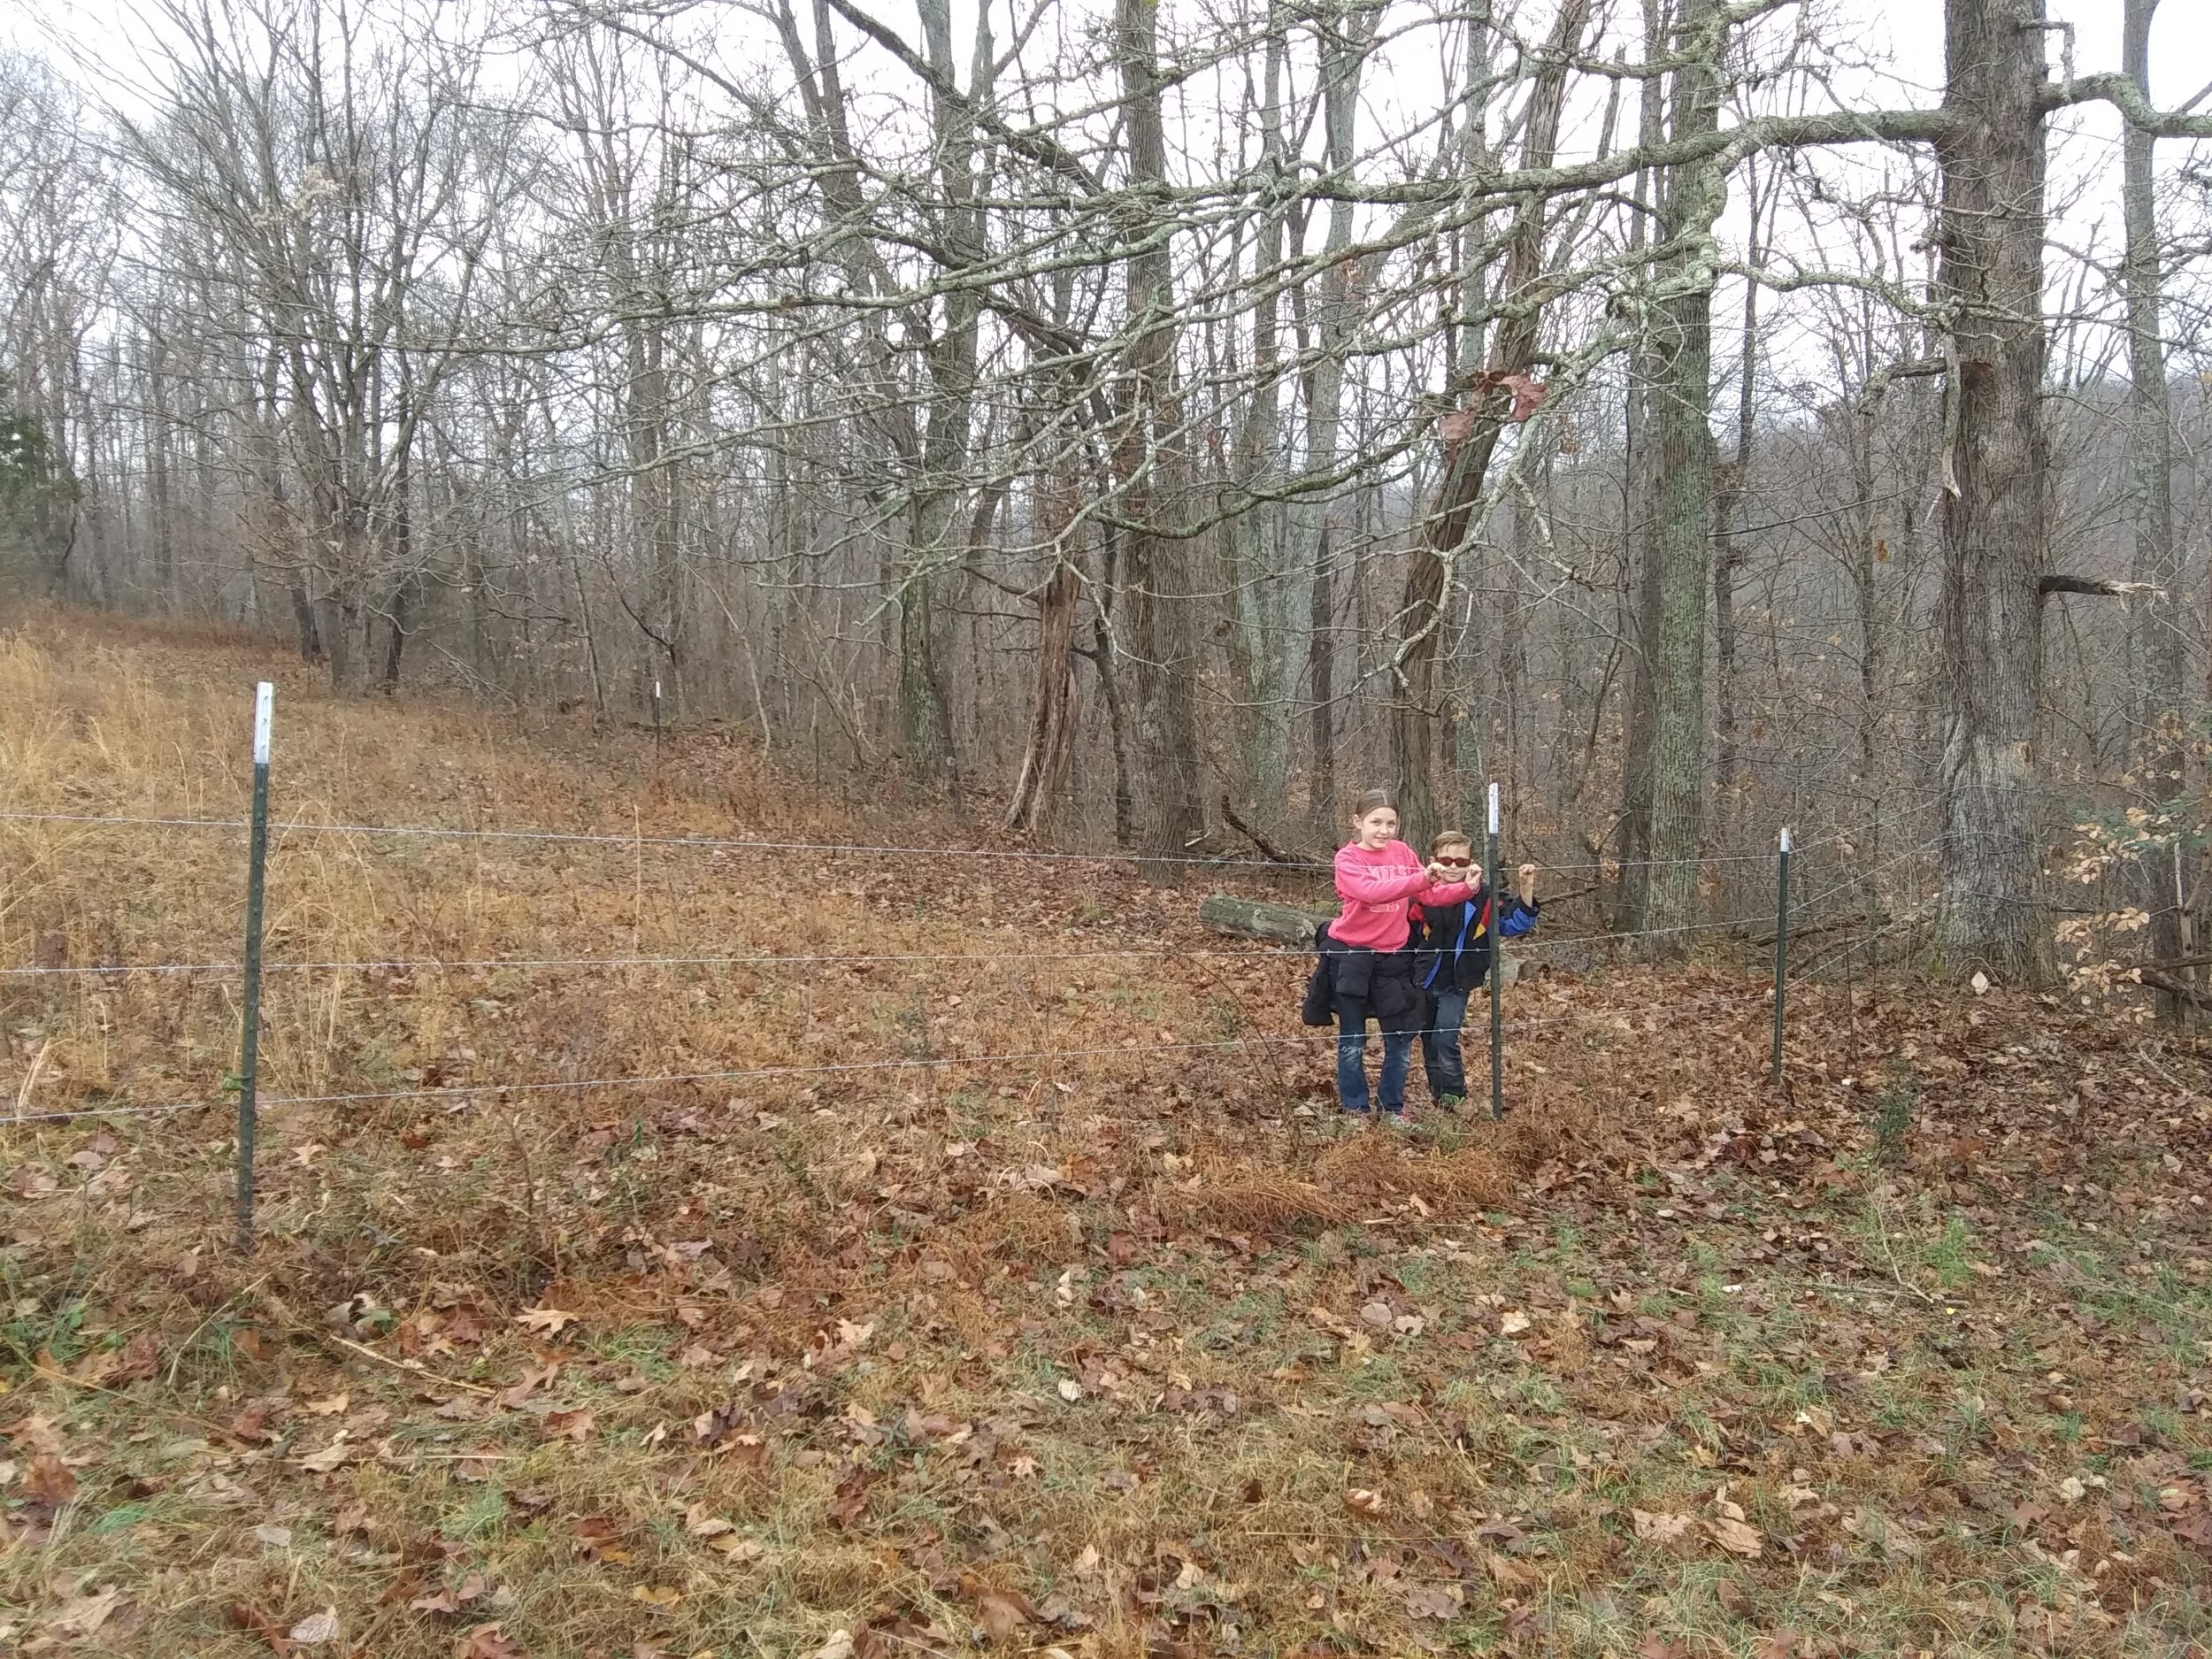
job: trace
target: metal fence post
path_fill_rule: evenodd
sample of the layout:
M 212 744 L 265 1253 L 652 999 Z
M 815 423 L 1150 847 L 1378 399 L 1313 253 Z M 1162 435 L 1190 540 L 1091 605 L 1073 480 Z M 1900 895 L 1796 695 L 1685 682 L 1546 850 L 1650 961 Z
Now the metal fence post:
M 1774 970 L 1774 1016 L 1770 1080 L 1778 1084 L 1783 1075 L 1789 886 L 1789 873 L 1793 848 L 1792 831 L 1786 826 L 1780 830 L 1778 847 L 1777 906 Z
M 1500 898 L 1502 890 L 1500 844 L 1501 820 L 1499 785 L 1494 781 L 1488 784 L 1486 853 L 1491 916 L 1488 926 L 1490 1017 L 1491 1086 L 1491 1114 L 1494 1120 L 1502 1119 L 1505 1109 L 1502 1095 L 1502 963 L 1500 939 L 1502 914 Z
M 652 713 L 655 747 L 657 753 L 662 745 L 663 726 L 662 682 L 657 678 L 652 683 Z
M 244 984 L 238 1079 L 237 1139 L 236 1244 L 242 1254 L 251 1252 L 255 1196 L 254 1165 L 257 1113 L 257 1056 L 262 965 L 270 759 L 273 687 L 269 681 L 257 685 L 252 743 L 253 788 L 250 820 L 244 956 Z

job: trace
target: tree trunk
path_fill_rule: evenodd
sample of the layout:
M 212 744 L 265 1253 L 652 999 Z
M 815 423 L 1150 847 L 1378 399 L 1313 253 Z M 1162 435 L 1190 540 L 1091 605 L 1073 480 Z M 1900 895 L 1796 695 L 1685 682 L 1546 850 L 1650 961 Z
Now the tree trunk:
M 1074 737 L 1072 647 L 1079 586 L 1074 567 L 1063 563 L 1056 569 L 1041 595 L 1034 700 L 1020 772 L 1003 820 L 1008 829 L 1046 833 L 1056 812 L 1070 770 Z
M 1660 564 L 1652 505 L 1656 476 L 1650 461 L 1649 413 L 1653 387 L 1658 376 L 1655 334 L 1646 330 L 1631 354 L 1624 413 L 1623 520 L 1627 617 L 1624 633 L 1632 639 L 1626 691 L 1619 840 L 1621 874 L 1614 916 L 1615 927 L 1632 932 L 1644 926 L 1649 901 L 1654 737 L 1658 641 Z M 1663 82 L 1655 77 L 1644 81 L 1640 95 L 1639 146 L 1647 152 L 1660 145 L 1666 134 Z M 1655 65 L 1666 51 L 1667 16 L 1664 0 L 1643 0 L 1644 60 Z M 1637 173 L 1634 194 L 1638 209 L 1663 196 L 1663 178 L 1647 166 Z M 1630 250 L 1641 250 L 1647 239 L 1647 214 L 1640 210 L 1631 216 Z
M 1325 840 L 1333 839 L 1343 813 L 1335 775 L 1334 590 L 1331 540 L 1325 527 L 1315 551 L 1309 623 L 1309 669 L 1311 707 L 1309 726 L 1310 768 L 1309 816 L 1317 832 Z
M 1174 374 L 1175 333 L 1170 246 L 1145 198 L 1166 187 L 1165 136 L 1156 43 L 1158 0 L 1118 0 L 1116 33 L 1133 208 L 1127 229 L 1137 249 L 1125 262 L 1126 304 L 1133 335 L 1124 360 L 1130 381 L 1116 459 L 1127 529 L 1124 561 L 1127 628 L 1136 680 L 1136 735 L 1145 764 L 1144 838 L 1148 851 L 1177 855 L 1203 833 L 1205 810 L 1197 736 L 1197 668 L 1187 541 L 1155 527 L 1180 477 Z
M 1518 401 L 1503 377 L 1525 375 L 1534 366 L 1544 308 L 1532 292 L 1544 279 L 1546 201 L 1532 196 L 1519 207 L 1499 296 L 1503 312 L 1493 342 L 1489 368 L 1467 397 L 1472 419 L 1463 435 L 1444 432 L 1444 470 L 1408 566 L 1390 703 L 1391 762 L 1402 821 L 1422 834 L 1438 828 L 1435 788 L 1437 679 L 1453 565 L 1462 551 L 1497 442 Z M 1587 0 L 1567 0 L 1557 17 L 1531 94 L 1523 165 L 1548 168 L 1556 157 L 1569 60 L 1587 23 Z
M 389 503 L 393 565 L 398 572 L 388 607 L 386 653 L 381 671 L 382 686 L 388 694 L 396 689 L 399 682 L 404 649 L 408 635 L 411 602 L 420 581 L 414 567 L 411 505 L 412 474 L 411 449 L 403 448 L 395 458 Z
M 2184 637 L 2178 591 L 2182 577 L 2174 548 L 2172 414 L 2162 326 L 2162 278 L 2154 193 L 2154 138 L 2130 125 L 2124 136 L 2124 268 L 2131 362 L 2126 479 L 2136 518 L 2131 579 L 2152 588 L 2131 603 L 2134 709 L 2142 797 L 2154 811 L 2177 801 L 2184 794 Z M 2183 954 L 2181 899 L 2176 889 L 2177 846 L 2144 854 L 2138 869 L 2138 902 L 2152 918 L 2148 942 L 2151 956 L 2167 961 Z M 2148 100 L 2149 36 L 2159 0 L 2125 0 L 2123 70 Z M 2177 1018 L 2183 1003 L 2170 993 L 2160 993 L 2161 1014 Z
M 960 803 L 959 763 L 947 674 L 949 642 L 938 615 L 946 572 L 959 562 L 952 537 L 960 515 L 963 475 L 972 439 L 980 301 L 972 281 L 949 281 L 942 329 L 933 331 L 926 352 L 932 390 L 902 602 L 899 711 L 901 742 L 923 776 L 947 781 L 956 810 Z M 918 8 L 933 79 L 929 108 L 944 204 L 939 228 L 950 277 L 957 280 L 982 258 L 980 221 L 975 204 L 975 125 L 970 96 L 956 89 L 949 0 L 923 0 Z M 987 96 L 988 7 L 979 14 L 978 60 L 971 90 Z
M 1128 716 L 1118 664 L 1116 619 L 1109 611 L 1118 591 L 1119 534 L 1109 528 L 1102 539 L 1100 578 L 1094 588 L 1094 641 L 1093 658 L 1099 678 L 1101 696 L 1106 710 L 1113 772 L 1112 801 L 1114 844 L 1121 849 L 1134 848 L 1137 837 L 1133 778 L 1128 742 Z
M 1748 494 L 1755 430 L 1759 283 L 1747 280 L 1741 319 L 1736 429 L 1732 459 L 1717 476 L 1715 515 L 1714 621 L 1716 730 L 1715 792 L 1724 831 L 1736 814 L 1740 764 L 1735 686 L 1738 636 L 1734 603 L 1735 578 L 1747 556 L 1735 534 L 1736 510 Z M 1746 264 L 1755 272 L 1761 265 L 1761 200 L 1756 170 L 1747 162 L 1747 188 L 1751 231 Z
M 2040 579 L 2047 553 L 2045 490 L 2048 463 L 2040 410 L 2047 348 L 2041 309 L 2046 154 L 2039 96 L 2046 81 L 2043 0 L 1951 0 L 1947 9 L 1946 108 L 1958 118 L 1937 145 L 1942 166 L 1938 296 L 1955 310 L 1946 485 L 1940 517 L 1943 569 L 1939 616 L 1944 824 L 1939 934 L 1950 972 L 1985 969 L 2001 979 L 2041 979 L 2050 956 L 2035 910 L 2036 723 L 2041 683 Z
M 1652 664 L 1650 872 L 1644 927 L 1659 930 L 1654 954 L 1680 955 L 1697 905 L 1705 803 L 1705 656 L 1713 514 L 1715 448 L 1709 426 L 1711 304 L 1717 255 L 1711 234 L 1726 199 L 1726 172 L 1710 161 L 1692 161 L 1671 169 L 1661 226 L 1671 252 L 1660 266 L 1655 325 L 1660 330 L 1650 413 L 1650 445 L 1655 487 L 1658 617 L 1655 661 Z M 1718 0 L 1684 0 L 1671 95 L 1671 137 L 1678 143 L 1717 130 L 1727 20 Z
M 1240 463 L 1242 509 L 1228 529 L 1238 554 L 1233 580 L 1248 718 L 1241 791 L 1264 823 L 1280 819 L 1289 778 L 1294 700 L 1302 662 L 1296 633 L 1310 603 L 1306 590 L 1312 579 L 1312 555 L 1295 532 L 1284 533 L 1299 520 L 1273 498 L 1283 480 L 1279 274 L 1283 260 L 1286 209 L 1271 204 L 1262 211 L 1254 253 L 1251 343 L 1254 383 L 1242 430 Z M 1262 166 L 1276 176 L 1285 166 L 1282 85 L 1286 73 L 1287 21 L 1278 17 L 1271 26 L 1265 45 L 1261 108 Z
M 1356 204 L 1346 194 L 1331 202 L 1317 284 L 1317 300 L 1312 306 L 1312 349 L 1300 352 L 1309 365 L 1302 379 L 1306 402 L 1304 469 L 1310 479 L 1331 474 L 1339 464 L 1342 442 L 1347 352 L 1357 325 L 1358 307 L 1353 290 L 1357 262 L 1348 257 L 1356 225 Z M 1356 126 L 1361 83 L 1378 12 L 1373 9 L 1346 6 L 1320 26 L 1320 88 L 1326 166 L 1333 175 L 1348 176 L 1356 165 Z M 1314 578 L 1336 494 L 1301 494 L 1287 508 L 1292 546 L 1286 562 L 1302 583 Z M 1290 615 L 1312 609 L 1310 595 L 1299 595 L 1307 603 L 1290 605 Z
M 172 486 L 170 447 L 173 429 L 169 416 L 166 374 L 163 359 L 165 347 L 157 337 L 150 337 L 142 347 L 149 358 L 148 380 L 150 395 L 143 441 L 147 457 L 150 503 L 154 521 L 151 527 L 155 558 L 154 607 L 157 613 L 166 614 L 176 608 L 177 592 L 174 549 L 175 519 L 178 509 Z

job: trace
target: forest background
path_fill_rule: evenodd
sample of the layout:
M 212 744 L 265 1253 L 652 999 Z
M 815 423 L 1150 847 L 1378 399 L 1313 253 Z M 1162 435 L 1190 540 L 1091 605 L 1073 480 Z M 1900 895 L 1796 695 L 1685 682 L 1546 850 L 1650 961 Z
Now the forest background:
M 1675 943 L 1764 884 L 1776 826 L 1841 831 L 1891 943 L 1955 971 L 2039 976 L 2062 954 L 2139 964 L 2186 1002 L 2200 925 L 2207 556 L 2208 25 L 2181 6 L 1948 0 L 1940 19 L 1778 0 L 1470 0 L 1465 4 L 430 4 L 161 1 L 17 19 L 0 73 L 0 552 L 15 590 L 281 632 L 349 691 L 421 682 L 634 721 L 728 722 L 851 799 L 910 788 L 1044 844 L 1301 857 L 1327 846 L 1350 790 L 1392 784 L 1416 829 L 1479 820 L 1482 785 L 1500 780 L 1517 839 L 1552 864 L 1589 866 L 1609 924 Z

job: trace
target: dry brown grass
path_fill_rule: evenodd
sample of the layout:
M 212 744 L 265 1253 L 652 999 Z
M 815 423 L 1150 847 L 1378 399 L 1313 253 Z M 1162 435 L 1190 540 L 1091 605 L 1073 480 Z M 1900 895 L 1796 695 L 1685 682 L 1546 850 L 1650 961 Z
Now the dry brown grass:
M 1911 1186 L 1863 1173 L 1854 1096 L 1834 1085 L 1778 1104 L 1757 1084 L 1757 1015 L 1712 1014 L 1740 984 L 1702 969 L 1533 990 L 1567 1020 L 1514 1053 L 1512 1118 L 1333 1139 L 1327 1049 L 1146 1051 L 1165 1037 L 1286 1029 L 1300 964 L 1045 953 L 1200 942 L 1190 899 L 1115 872 L 352 834 L 287 831 L 272 858 L 273 961 L 982 950 L 992 964 L 279 972 L 268 987 L 265 1094 L 401 1094 L 403 1098 L 269 1106 L 257 1251 L 229 1254 L 227 1111 L 0 1125 L 0 1646 L 242 1656 L 329 1607 L 351 1655 L 437 1659 L 494 1621 L 532 1655 L 810 1655 L 843 1627 L 865 1654 L 969 1648 L 979 1624 L 1086 1655 L 1527 1649 L 1625 1655 L 1650 1631 L 1706 1652 L 1747 1652 L 1786 1626 L 1835 1652 L 2009 1652 L 2031 1601 L 2062 1652 L 2175 1651 L 2202 1636 L 2201 1417 L 2207 1276 L 2135 1271 L 2205 1254 L 2202 1223 L 2158 1159 L 2202 1166 L 2201 1116 L 2161 1075 L 2212 1096 L 2200 1061 L 2170 1048 L 2151 1071 L 2111 1034 L 2024 999 L 1893 999 L 1850 1018 L 1922 1057 L 1928 1118 L 2001 1145 L 1963 1054 L 2011 1080 L 2004 1154 L 2043 1183 L 2003 1195 L 1988 1151 Z M 0 642 L 0 810 L 234 817 L 251 680 L 278 680 L 277 811 L 287 819 L 866 839 L 712 732 L 671 742 L 437 700 L 342 701 L 258 641 L 46 614 Z M 232 959 L 243 877 L 236 833 L 0 821 L 0 966 Z M 219 1098 L 236 1036 L 235 987 L 215 974 L 0 979 L 5 1097 L 30 1110 Z M 1078 1048 L 1110 1057 L 521 1092 L 501 1085 Z M 1736 1502 L 1767 1540 L 1756 1563 L 1725 1557 L 1706 1528 Z M 2053 1280 L 2014 1220 L 2030 1209 L 2075 1278 Z M 1641 1540 L 1633 1509 L 1693 1517 L 1682 1543 Z M 896 820 L 901 841 L 955 836 L 924 804 Z
M 1267 1240 L 1310 1236 L 1353 1218 L 1346 1202 L 1310 1183 L 1276 1174 L 1260 1173 L 1202 1184 L 1196 1191 L 1176 1194 L 1171 1202 L 1179 1202 L 1192 1224 Z
M 1315 1176 L 1326 1189 L 1378 1201 L 1413 1196 L 1440 1216 L 1459 1219 L 1499 1206 L 1510 1187 L 1508 1174 L 1496 1153 L 1475 1145 L 1444 1153 L 1410 1148 L 1380 1133 L 1366 1133 L 1341 1141 L 1322 1152 L 1315 1162 Z

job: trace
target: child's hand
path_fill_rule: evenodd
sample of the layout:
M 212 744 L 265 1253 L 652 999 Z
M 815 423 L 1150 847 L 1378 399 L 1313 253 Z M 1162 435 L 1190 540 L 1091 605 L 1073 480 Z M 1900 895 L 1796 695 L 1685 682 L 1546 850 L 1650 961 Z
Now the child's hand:
M 1521 886 L 1525 888 L 1532 886 L 1538 872 L 1538 867 L 1532 863 L 1524 863 L 1518 868 L 1518 878 Z

